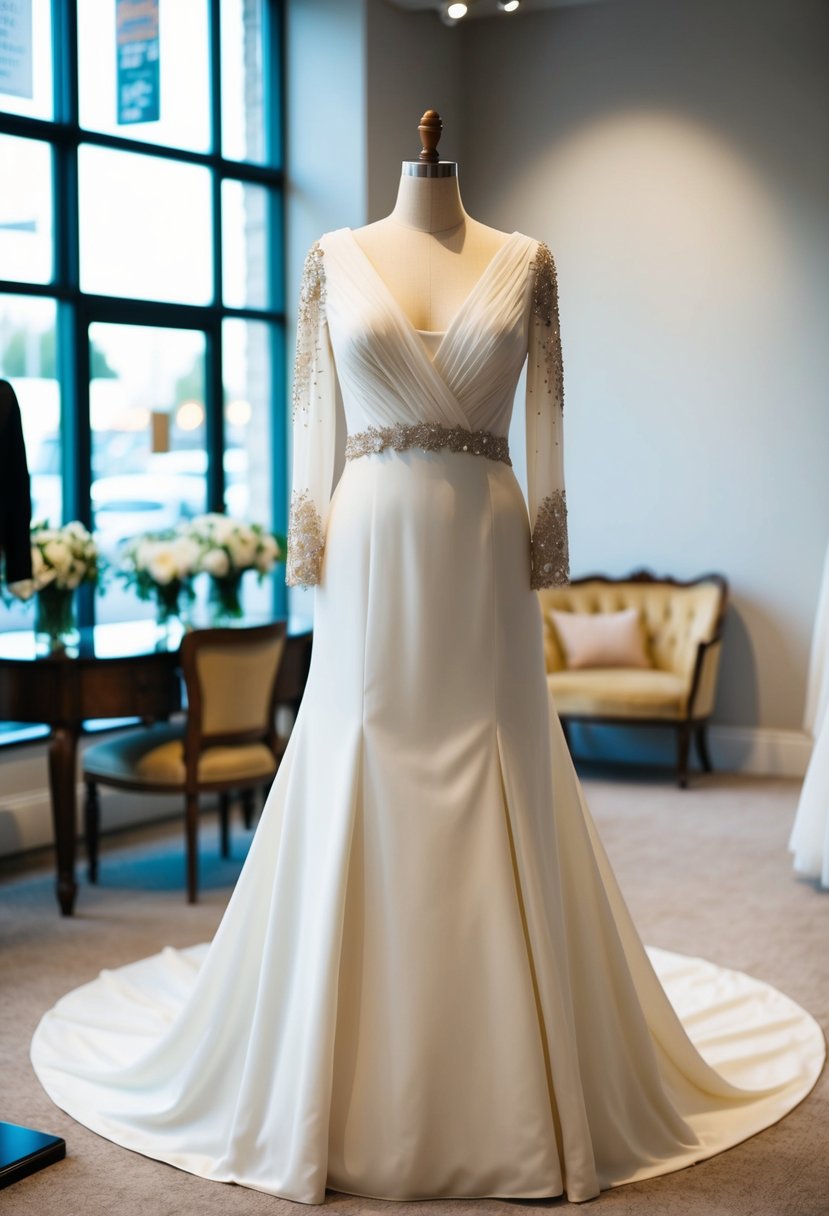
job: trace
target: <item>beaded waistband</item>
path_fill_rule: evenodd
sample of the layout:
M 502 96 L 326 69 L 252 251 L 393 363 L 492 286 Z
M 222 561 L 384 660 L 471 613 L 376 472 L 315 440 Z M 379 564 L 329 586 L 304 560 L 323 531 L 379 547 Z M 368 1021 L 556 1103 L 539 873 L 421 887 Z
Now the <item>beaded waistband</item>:
M 382 427 L 369 427 L 366 431 L 356 432 L 346 438 L 345 456 L 348 461 L 391 448 L 396 451 L 418 448 L 427 451 L 449 450 L 455 452 L 467 452 L 510 465 L 508 438 L 486 431 L 472 431 L 459 427 L 450 428 L 439 424 L 424 422 L 410 425 L 398 424 Z

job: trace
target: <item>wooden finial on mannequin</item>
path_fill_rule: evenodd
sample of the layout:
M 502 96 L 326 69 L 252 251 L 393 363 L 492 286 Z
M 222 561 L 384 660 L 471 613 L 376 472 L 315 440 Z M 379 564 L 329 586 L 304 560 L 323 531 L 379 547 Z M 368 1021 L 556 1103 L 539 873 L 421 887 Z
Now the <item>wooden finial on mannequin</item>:
M 420 163 L 437 164 L 439 160 L 437 147 L 442 131 L 442 123 L 439 113 L 434 110 L 428 110 L 423 114 L 418 127 L 422 148 L 418 158 Z

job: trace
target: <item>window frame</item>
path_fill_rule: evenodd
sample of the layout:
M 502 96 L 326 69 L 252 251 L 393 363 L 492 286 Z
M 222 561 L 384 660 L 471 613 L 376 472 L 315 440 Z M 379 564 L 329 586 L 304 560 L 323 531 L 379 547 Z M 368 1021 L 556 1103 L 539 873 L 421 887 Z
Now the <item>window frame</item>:
M 38 284 L 0 278 L 0 295 L 39 297 L 56 301 L 57 378 L 61 389 L 62 508 L 64 520 L 77 519 L 91 527 L 92 438 L 90 408 L 90 361 L 89 326 L 96 322 L 191 330 L 205 334 L 205 433 L 207 454 L 206 501 L 209 511 L 224 511 L 224 381 L 222 330 L 224 320 L 261 321 L 270 327 L 271 398 L 274 404 L 271 432 L 271 506 L 274 529 L 284 534 L 287 523 L 287 423 L 284 289 L 285 269 L 284 214 L 284 5 L 282 0 L 263 0 L 263 75 L 265 136 L 265 164 L 226 159 L 222 153 L 221 0 L 204 0 L 208 7 L 211 150 L 202 153 L 82 128 L 79 121 L 77 0 L 51 0 L 54 115 L 51 120 L 0 112 L 0 133 L 46 142 L 52 150 L 53 232 L 53 275 L 50 283 Z M 210 171 L 213 226 L 213 299 L 202 306 L 85 293 L 80 287 L 80 232 L 78 154 L 82 144 L 202 166 Z M 268 299 L 284 307 L 230 307 L 223 301 L 222 184 L 226 179 L 266 187 L 275 203 L 268 220 Z M 79 624 L 94 625 L 94 591 L 86 585 L 78 593 Z M 287 592 L 282 579 L 273 579 L 273 611 L 276 616 L 287 615 Z

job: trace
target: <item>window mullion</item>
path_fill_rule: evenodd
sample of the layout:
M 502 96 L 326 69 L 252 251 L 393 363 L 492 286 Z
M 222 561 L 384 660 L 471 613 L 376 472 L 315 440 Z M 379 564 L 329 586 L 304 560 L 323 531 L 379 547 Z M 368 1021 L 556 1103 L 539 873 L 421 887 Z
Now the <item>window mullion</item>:
M 268 166 L 283 172 L 284 127 L 284 99 L 282 95 L 285 76 L 284 66 L 283 5 L 274 0 L 264 5 L 263 20 L 263 74 L 266 162 Z
M 78 29 L 77 0 L 52 0 L 52 5 L 54 106 L 56 122 L 77 128 L 79 119 L 78 86 Z
M 207 502 L 209 511 L 222 511 L 224 507 L 224 381 L 221 318 L 209 326 L 206 353 L 205 411 L 207 456 Z M 222 158 L 222 119 L 221 24 L 220 0 L 210 0 L 210 70 L 211 152 L 216 159 Z M 215 166 L 211 173 L 213 278 L 214 307 L 221 308 L 223 297 L 222 223 L 222 176 Z
M 61 136 L 53 145 L 54 278 L 59 288 L 76 300 L 79 287 L 78 117 L 78 45 L 77 0 L 52 0 L 54 107 L 55 117 L 61 128 Z
M 61 386 L 61 456 L 63 514 L 65 519 L 78 519 L 91 528 L 91 442 L 88 329 L 83 313 L 80 291 L 78 164 L 78 27 L 77 0 L 52 0 L 55 117 L 64 135 L 53 144 L 53 179 L 55 230 L 55 280 L 63 297 L 57 316 L 58 375 Z M 92 624 L 93 598 L 90 592 L 79 596 L 81 624 Z
M 284 128 L 284 5 L 277 0 L 270 0 L 264 6 L 263 51 L 263 75 L 266 160 L 269 165 L 283 172 Z M 287 533 L 288 498 L 289 494 L 287 382 L 285 322 L 271 329 L 271 360 L 273 393 L 276 404 L 271 431 L 271 487 L 274 528 L 283 535 Z M 269 302 L 285 302 L 285 208 L 283 196 L 277 206 L 269 205 L 270 255 L 268 268 L 269 282 Z M 275 616 L 284 616 L 288 609 L 287 587 L 282 579 L 275 579 L 273 590 Z
M 205 417 L 207 456 L 207 501 L 208 511 L 224 511 L 224 412 L 223 408 L 224 382 L 221 320 L 216 320 L 207 330 L 205 385 L 206 406 Z
M 58 311 L 58 373 L 62 389 L 61 406 L 61 454 L 64 520 L 78 519 L 88 527 L 92 528 L 91 489 L 91 430 L 89 376 L 90 369 L 88 323 L 81 302 L 59 304 Z M 81 625 L 93 624 L 94 600 L 91 588 L 86 587 L 79 596 L 79 616 Z

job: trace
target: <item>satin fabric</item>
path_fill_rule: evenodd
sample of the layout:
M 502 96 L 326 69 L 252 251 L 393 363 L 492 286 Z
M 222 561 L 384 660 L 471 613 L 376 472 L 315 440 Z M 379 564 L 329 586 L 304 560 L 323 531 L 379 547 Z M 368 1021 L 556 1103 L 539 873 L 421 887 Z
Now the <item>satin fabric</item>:
M 826 556 L 812 642 L 804 721 L 804 729 L 814 736 L 813 748 L 800 796 L 789 844 L 795 872 L 806 878 L 817 880 L 821 887 L 829 889 L 829 548 Z
M 816 880 L 822 888 L 829 889 L 829 712 L 824 712 L 815 740 L 798 802 L 798 806 L 789 844 L 795 872 L 805 878 Z
M 510 466 L 461 452 L 381 452 L 347 463 L 328 508 L 322 579 L 316 591 L 314 652 L 306 694 L 241 876 L 212 945 L 187 952 L 170 951 L 107 974 L 67 996 L 41 1020 L 31 1048 L 36 1072 L 52 1099 L 84 1124 L 121 1144 L 208 1178 L 232 1181 L 294 1200 L 319 1204 L 326 1188 L 392 1199 L 475 1196 L 591 1198 L 603 1188 L 679 1168 L 724 1149 L 780 1118 L 811 1089 L 823 1063 L 823 1037 L 811 1017 L 773 989 L 698 960 L 654 956 L 692 1037 L 669 999 L 632 924 L 589 815 L 546 683 L 539 605 L 530 587 L 528 511 Z M 507 434 L 515 384 L 527 351 L 530 299 L 527 274 L 536 243 L 513 233 L 444 336 L 424 348 L 347 232 L 325 237 L 327 325 L 349 430 L 428 419 Z

